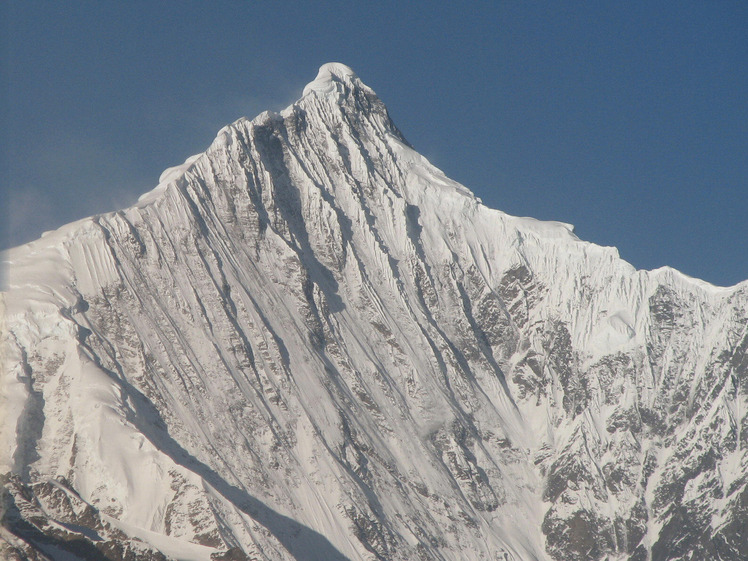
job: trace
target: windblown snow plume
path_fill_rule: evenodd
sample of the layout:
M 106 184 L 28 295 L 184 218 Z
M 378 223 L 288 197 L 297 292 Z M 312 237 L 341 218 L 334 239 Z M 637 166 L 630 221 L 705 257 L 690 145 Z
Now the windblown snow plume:
M 3 254 L 10 285 L 3 298 L 0 464 L 4 474 L 0 555 L 7 559 L 352 561 L 367 560 L 735 560 L 748 558 L 748 283 L 720 289 L 670 270 L 637 271 L 610 249 L 578 240 L 569 225 L 518 218 L 490 209 L 414 151 L 391 121 L 381 100 L 344 64 L 326 64 L 292 107 L 226 126 L 205 152 L 164 173 L 160 184 L 132 208 L 84 219 Z

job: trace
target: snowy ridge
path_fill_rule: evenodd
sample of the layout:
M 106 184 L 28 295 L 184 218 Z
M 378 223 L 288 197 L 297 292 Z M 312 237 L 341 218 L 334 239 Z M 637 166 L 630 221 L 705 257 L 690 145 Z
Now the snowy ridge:
M 616 251 L 579 240 L 568 224 L 513 217 L 487 207 L 408 146 L 376 94 L 342 63 L 325 64 L 297 102 L 283 111 L 238 121 L 222 129 L 206 152 L 164 172 L 157 187 L 129 209 L 84 219 L 7 253 L 10 289 L 4 296 L 1 461 L 5 474 L 4 551 L 85 557 L 92 550 L 137 558 L 305 560 L 487 559 L 520 560 L 739 558 L 747 552 L 742 528 L 746 515 L 748 348 L 748 283 L 722 290 L 669 269 L 636 272 Z

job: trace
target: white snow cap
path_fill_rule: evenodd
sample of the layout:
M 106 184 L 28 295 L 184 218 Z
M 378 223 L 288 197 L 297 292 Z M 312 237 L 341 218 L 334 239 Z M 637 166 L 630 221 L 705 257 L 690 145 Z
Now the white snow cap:
M 355 72 L 349 67 L 341 63 L 331 62 L 321 66 L 315 80 L 307 84 L 304 89 L 302 95 L 305 96 L 313 91 L 323 94 L 335 92 L 335 82 L 351 82 L 353 81 L 360 82 Z

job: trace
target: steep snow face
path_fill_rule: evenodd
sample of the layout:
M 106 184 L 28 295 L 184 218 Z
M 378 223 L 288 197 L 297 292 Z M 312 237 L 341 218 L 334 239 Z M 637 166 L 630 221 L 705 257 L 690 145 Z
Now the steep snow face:
M 612 250 L 580 241 L 566 224 L 513 217 L 485 207 L 464 187 L 447 178 L 407 144 L 378 98 L 346 65 L 326 64 L 298 102 L 281 112 L 238 121 L 222 129 L 207 151 L 162 174 L 161 183 L 130 209 L 80 221 L 5 254 L 11 285 L 4 298 L 1 462 L 5 475 L 3 552 L 72 559 L 104 553 L 112 558 L 315 560 L 482 559 L 520 560 L 741 558 L 746 552 L 748 445 L 748 283 L 721 290 L 668 269 L 637 272 Z

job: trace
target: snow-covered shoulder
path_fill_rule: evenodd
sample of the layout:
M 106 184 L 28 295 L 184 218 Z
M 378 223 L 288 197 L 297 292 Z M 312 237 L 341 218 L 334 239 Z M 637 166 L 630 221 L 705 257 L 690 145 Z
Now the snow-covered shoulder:
M 719 295 L 725 295 L 729 293 L 737 291 L 739 286 L 745 286 L 748 280 L 730 287 L 724 287 L 715 285 L 707 281 L 690 276 L 676 269 L 669 266 L 665 266 L 647 272 L 656 279 L 661 279 L 670 283 L 682 283 L 696 287 L 708 293 Z
M 158 185 L 151 190 L 141 195 L 138 199 L 136 206 L 141 207 L 152 202 L 160 197 L 170 183 L 183 176 L 186 172 L 203 154 L 202 153 L 188 157 L 183 164 L 167 168 L 160 174 Z M 219 138 L 223 131 L 226 127 L 219 132 Z

